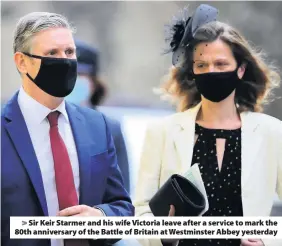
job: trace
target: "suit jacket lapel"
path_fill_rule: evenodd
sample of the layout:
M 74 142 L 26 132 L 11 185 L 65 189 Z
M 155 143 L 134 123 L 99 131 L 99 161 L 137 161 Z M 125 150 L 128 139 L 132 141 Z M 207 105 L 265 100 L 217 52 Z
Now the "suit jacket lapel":
M 18 92 L 11 100 L 7 105 L 5 109 L 4 115 L 8 122 L 5 126 L 17 151 L 28 174 L 32 184 L 34 188 L 45 216 L 48 216 L 48 212 L 45 194 L 41 173 L 37 158 L 29 135 L 27 127 L 17 101 Z
M 181 174 L 184 174 L 188 169 L 191 165 L 192 160 L 193 150 L 195 135 L 195 123 L 197 114 L 201 106 L 201 104 L 200 104 L 195 107 L 180 114 L 179 117 L 175 123 L 174 131 L 173 135 L 174 141 L 175 146 L 181 162 Z
M 242 193 L 244 215 L 253 214 L 247 209 L 254 209 L 249 207 L 245 200 L 246 194 L 250 191 L 247 191 L 248 183 L 253 181 L 251 177 L 252 171 L 255 167 L 255 159 L 258 154 L 259 148 L 261 144 L 262 140 L 262 134 L 259 134 L 259 122 L 254 119 L 250 113 L 241 113 L 242 127 L 242 145 L 241 147 L 242 151 L 241 156 L 241 165 L 242 165 L 241 169 L 242 175 L 241 173 L 242 181 L 241 179 Z
M 79 204 L 91 204 L 90 200 L 88 200 L 92 197 L 87 194 L 90 192 L 94 192 L 90 190 L 91 178 L 90 156 L 90 152 L 91 140 L 88 135 L 86 130 L 87 128 L 86 122 L 84 116 L 78 111 L 74 105 L 66 103 L 66 109 L 69 117 L 74 138 L 76 146 L 78 157 L 79 162 L 80 182 L 80 191 Z M 92 146 L 96 145 L 92 142 Z

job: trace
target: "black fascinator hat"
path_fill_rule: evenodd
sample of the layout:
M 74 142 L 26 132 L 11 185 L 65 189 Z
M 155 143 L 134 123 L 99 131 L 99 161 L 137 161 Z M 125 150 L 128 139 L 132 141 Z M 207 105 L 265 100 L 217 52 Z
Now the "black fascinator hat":
M 174 17 L 173 23 L 167 27 L 169 31 L 169 37 L 166 38 L 170 45 L 168 52 L 172 52 L 172 63 L 175 67 L 180 64 L 184 61 L 185 51 L 186 48 L 191 42 L 194 38 L 195 34 L 200 27 L 210 22 L 217 20 L 218 13 L 217 9 L 209 5 L 203 4 L 198 6 L 192 16 L 188 16 L 188 11 L 186 7 L 182 12 L 182 17 Z

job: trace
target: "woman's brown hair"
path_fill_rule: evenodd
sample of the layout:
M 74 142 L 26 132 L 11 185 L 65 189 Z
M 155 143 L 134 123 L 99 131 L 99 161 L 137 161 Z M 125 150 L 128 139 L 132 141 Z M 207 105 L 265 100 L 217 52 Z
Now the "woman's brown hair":
M 196 105 L 201 101 L 201 97 L 193 80 L 193 76 L 192 72 L 193 66 L 193 52 L 198 43 L 205 42 L 211 42 L 217 39 L 221 40 L 228 44 L 233 52 L 237 65 L 246 64 L 246 69 L 240 85 L 236 91 L 235 98 L 235 102 L 238 106 L 239 112 L 248 111 L 261 112 L 263 105 L 269 103 L 273 95 L 272 90 L 280 85 L 280 77 L 275 66 L 266 62 L 265 56 L 262 51 L 259 51 L 252 47 L 248 42 L 236 29 L 225 23 L 215 21 L 204 25 L 198 29 L 193 40 L 185 50 L 185 60 L 181 67 L 172 67 L 168 75 L 168 79 L 162 84 L 160 89 L 163 93 L 171 98 L 176 99 L 178 111 L 184 111 Z

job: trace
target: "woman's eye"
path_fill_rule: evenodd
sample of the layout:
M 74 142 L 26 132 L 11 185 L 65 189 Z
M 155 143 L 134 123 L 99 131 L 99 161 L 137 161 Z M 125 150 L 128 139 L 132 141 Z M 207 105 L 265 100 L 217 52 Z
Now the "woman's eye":
M 226 63 L 217 63 L 217 66 L 221 67 L 224 66 L 229 65 Z

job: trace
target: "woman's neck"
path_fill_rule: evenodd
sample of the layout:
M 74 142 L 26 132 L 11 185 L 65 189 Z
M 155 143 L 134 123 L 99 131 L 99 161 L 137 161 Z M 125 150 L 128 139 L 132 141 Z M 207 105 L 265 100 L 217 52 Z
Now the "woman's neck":
M 201 108 L 198 114 L 197 119 L 197 123 L 198 123 L 209 128 L 233 129 L 235 129 L 241 127 L 241 123 L 240 116 L 235 105 L 234 100 L 225 100 L 221 102 L 217 103 L 214 103 L 203 99 L 202 103 Z

